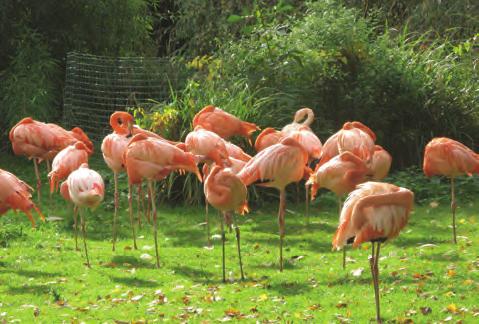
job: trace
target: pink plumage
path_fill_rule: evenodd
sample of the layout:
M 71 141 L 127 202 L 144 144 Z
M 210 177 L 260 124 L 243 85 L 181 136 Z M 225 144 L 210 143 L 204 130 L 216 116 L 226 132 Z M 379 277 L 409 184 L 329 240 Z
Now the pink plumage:
M 368 182 L 358 185 L 357 189 L 351 192 L 348 197 L 341 212 L 340 223 L 333 240 L 333 248 L 338 249 L 342 248 L 350 238 L 354 238 L 353 246 L 357 246 L 361 243 L 381 238 L 391 239 L 397 236 L 402 228 L 407 224 L 410 212 L 414 203 L 414 196 L 413 192 L 407 189 L 386 183 L 372 182 Z

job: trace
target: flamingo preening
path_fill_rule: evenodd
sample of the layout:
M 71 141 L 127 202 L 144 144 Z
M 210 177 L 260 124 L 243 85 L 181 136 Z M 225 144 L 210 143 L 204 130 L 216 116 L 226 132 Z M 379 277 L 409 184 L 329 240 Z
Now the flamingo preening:
M 399 233 L 406 225 L 408 221 L 410 212 L 414 203 L 414 195 L 412 191 L 387 183 L 371 182 L 367 182 L 362 184 L 358 185 L 357 189 L 351 192 L 345 202 L 341 214 L 339 226 L 333 238 L 333 249 L 339 249 L 344 248 L 347 243 L 352 241 L 353 247 L 357 247 L 364 242 L 371 242 L 372 246 L 372 254 L 369 260 L 373 281 L 375 295 L 376 311 L 376 319 L 378 323 L 382 322 L 380 316 L 379 271 L 378 266 L 380 249 L 381 243 L 396 237 Z
M 243 265 L 242 264 L 240 242 L 240 230 L 234 219 L 234 215 L 228 213 L 235 211 L 241 214 L 248 212 L 247 199 L 247 191 L 246 187 L 232 169 L 228 168 L 225 169 L 217 165 L 212 168 L 207 177 L 204 184 L 204 190 L 207 201 L 215 208 L 222 212 L 221 220 L 222 250 L 222 266 L 223 282 L 226 282 L 225 269 L 225 235 L 224 224 L 226 220 L 226 226 L 231 226 L 230 221 L 231 219 L 235 229 L 240 270 L 241 274 L 241 279 L 244 279 Z
M 237 117 L 224 111 L 221 109 L 212 105 L 208 105 L 196 114 L 193 120 L 193 127 L 202 126 L 203 128 L 213 132 L 225 139 L 227 139 L 234 135 L 246 137 L 251 145 L 251 134 L 260 129 L 256 125 L 256 124 L 243 121 Z
M 451 186 L 451 208 L 452 216 L 453 238 L 453 242 L 457 244 L 455 213 L 457 205 L 455 191 L 455 177 L 466 174 L 470 176 L 479 173 L 479 155 L 463 144 L 457 141 L 443 137 L 433 139 L 426 145 L 425 149 L 423 165 L 423 170 L 426 176 L 430 177 L 436 175 L 442 175 L 450 178 Z
M 157 213 L 154 182 L 162 180 L 173 171 L 188 171 L 196 174 L 199 180 L 202 181 L 196 162 L 196 157 L 192 154 L 184 151 L 168 142 L 149 137 L 144 134 L 138 134 L 131 139 L 125 152 L 124 160 L 126 168 L 130 189 L 133 184 L 140 184 L 144 178 L 148 181 L 148 187 L 151 194 L 151 199 L 153 219 L 153 224 L 156 258 L 156 265 L 159 269 L 158 235 Z
M 263 186 L 277 188 L 280 193 L 280 198 L 278 216 L 280 243 L 280 258 L 279 263 L 280 271 L 283 271 L 283 242 L 285 234 L 285 208 L 286 204 L 285 193 L 285 188 L 289 183 L 300 181 L 308 171 L 306 165 L 308 159 L 308 155 L 305 149 L 295 140 L 291 138 L 285 138 L 279 143 L 271 146 L 265 149 L 253 157 L 243 168 L 237 175 L 245 185 L 249 185 L 259 180 L 268 182 L 260 184 Z
M 64 197 L 70 199 L 78 209 L 80 215 L 84 248 L 86 260 L 86 266 L 91 267 L 88 252 L 86 241 L 86 222 L 84 214 L 84 209 L 89 209 L 93 210 L 103 201 L 104 195 L 104 183 L 102 178 L 96 171 L 89 169 L 87 164 L 84 163 L 76 170 L 72 172 L 62 186 Z M 66 191 L 68 191 L 68 195 L 66 195 Z
M 359 158 L 351 152 L 346 151 L 336 156 L 318 168 L 311 176 L 307 183 L 311 186 L 311 200 L 315 198 L 317 190 L 322 187 L 334 192 L 338 200 L 338 205 L 339 215 L 341 215 L 342 204 L 341 200 L 344 195 L 349 193 L 355 189 L 357 185 L 367 180 L 367 175 L 370 171 L 363 160 Z M 346 249 L 343 249 L 343 270 L 346 266 Z

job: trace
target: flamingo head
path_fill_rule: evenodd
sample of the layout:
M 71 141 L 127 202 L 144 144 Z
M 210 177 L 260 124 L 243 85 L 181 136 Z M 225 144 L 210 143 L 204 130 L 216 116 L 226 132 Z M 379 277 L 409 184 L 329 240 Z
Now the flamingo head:
M 71 130 L 71 131 L 73 135 L 77 140 L 81 142 L 86 146 L 88 154 L 91 155 L 93 152 L 93 144 L 90 140 L 86 134 L 81 128 L 77 127 L 76 127 Z
M 122 111 L 115 111 L 110 117 L 110 124 L 114 131 L 119 134 L 124 135 L 131 135 L 133 130 L 134 124 L 134 118 L 130 113 Z

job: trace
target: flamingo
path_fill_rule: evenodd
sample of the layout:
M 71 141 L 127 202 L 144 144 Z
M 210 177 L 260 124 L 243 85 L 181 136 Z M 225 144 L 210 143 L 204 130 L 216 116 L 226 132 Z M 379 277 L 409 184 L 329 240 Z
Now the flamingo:
M 119 203 L 118 180 L 118 174 L 124 171 L 123 158 L 124 153 L 128 145 L 130 139 L 127 137 L 128 133 L 128 125 L 126 129 L 120 126 L 119 117 L 117 113 L 113 113 L 110 119 L 110 124 L 113 128 L 114 132 L 106 136 L 102 142 L 101 149 L 106 165 L 113 171 L 114 181 L 114 205 L 113 228 L 112 250 L 115 251 L 115 247 L 117 236 L 117 227 Z M 132 212 L 130 212 L 130 220 L 132 229 L 133 243 L 134 248 L 137 249 L 135 228 L 133 220 Z M 131 209 L 131 192 L 129 198 L 129 205 Z
M 284 136 L 290 137 L 294 139 L 300 144 L 304 147 L 308 154 L 308 165 L 312 162 L 321 158 L 322 150 L 322 144 L 320 140 L 312 131 L 308 126 L 301 124 L 293 130 L 292 129 Z M 307 224 L 309 224 L 309 201 L 308 197 L 309 185 L 306 181 L 305 190 L 305 198 L 306 220 Z M 303 108 L 306 109 L 311 109 L 307 108 Z M 297 111 L 300 112 L 301 110 Z
M 280 142 L 283 137 L 281 131 L 276 130 L 273 128 L 269 127 L 267 128 L 266 128 L 260 133 L 256 139 L 255 144 L 254 146 L 256 151 L 259 152 L 270 146 L 271 146 Z
M 448 138 L 442 137 L 440 138 L 434 138 L 426 145 L 424 155 L 423 170 L 426 176 L 430 177 L 436 175 L 442 175 L 450 178 L 451 186 L 451 208 L 452 216 L 453 238 L 453 242 L 457 244 L 455 217 L 455 212 L 457 205 L 455 195 L 455 185 L 454 183 L 455 177 L 466 174 L 470 176 L 475 173 L 479 173 L 479 156 L 469 148 L 460 142 Z
M 291 132 L 297 130 L 301 127 L 305 128 L 310 131 L 311 131 L 310 125 L 311 125 L 314 119 L 314 113 L 312 109 L 308 108 L 303 108 L 296 111 L 294 118 L 292 123 L 285 126 L 281 129 L 282 134 L 287 135 Z M 302 120 L 305 119 L 302 123 L 300 121 Z
M 154 234 L 156 258 L 156 265 L 159 269 L 159 260 L 157 232 L 157 212 L 155 198 L 155 193 L 153 183 L 163 179 L 173 171 L 177 170 L 181 171 L 185 170 L 196 174 L 199 180 L 202 181 L 196 162 L 196 157 L 192 154 L 184 151 L 179 148 L 164 141 L 149 137 L 144 134 L 137 134 L 131 139 L 125 152 L 124 159 L 129 181 L 129 188 L 134 184 L 141 183 L 142 179 L 147 179 L 149 191 L 151 194 L 151 198 L 153 217 Z
M 285 138 L 279 143 L 269 147 L 260 152 L 251 159 L 237 175 L 246 186 L 248 186 L 258 180 L 265 180 L 269 182 L 260 184 L 263 186 L 277 188 L 280 193 L 280 198 L 278 216 L 280 243 L 280 262 L 279 260 L 280 271 L 283 271 L 283 242 L 285 234 L 285 207 L 286 203 L 285 196 L 285 187 L 292 182 L 298 182 L 303 178 L 304 174 L 311 171 L 305 167 L 309 156 L 305 149 L 295 140 L 291 138 Z
M 225 238 L 224 223 L 223 219 L 227 221 L 227 226 L 231 226 L 229 212 L 236 211 L 241 214 L 248 212 L 247 199 L 247 191 L 246 187 L 233 170 L 228 168 L 224 169 L 216 164 L 213 168 L 206 179 L 204 185 L 204 190 L 207 201 L 214 207 L 223 213 L 221 220 L 222 242 L 222 258 L 223 282 L 226 282 L 225 271 Z M 239 263 L 241 275 L 241 279 L 244 280 L 244 276 L 241 256 L 240 241 L 240 230 L 235 221 L 234 216 L 232 216 L 236 235 Z
M 381 243 L 396 237 L 399 233 L 407 224 L 414 201 L 414 196 L 413 192 L 407 189 L 386 183 L 372 182 L 368 182 L 358 185 L 357 189 L 351 192 L 346 200 L 341 214 L 340 223 L 332 241 L 333 249 L 342 249 L 348 242 L 352 241 L 353 247 L 357 247 L 364 242 L 372 242 L 372 255 L 369 260 L 373 281 L 375 295 L 376 311 L 376 321 L 381 324 L 380 312 L 379 279 L 378 263 Z
M 62 191 L 66 197 L 65 191 L 68 189 L 68 196 L 78 210 L 80 215 L 85 255 L 88 267 L 91 267 L 89 259 L 86 241 L 86 223 L 83 209 L 89 209 L 94 210 L 103 201 L 104 195 L 104 183 L 102 178 L 96 171 L 89 169 L 88 164 L 84 163 L 76 170 L 72 172 L 62 186 Z
M 196 155 L 202 156 L 206 163 L 207 164 L 215 163 L 223 168 L 225 161 L 229 166 L 231 163 L 229 156 L 230 151 L 234 155 L 242 158 L 246 158 L 244 153 L 239 152 L 241 149 L 226 141 L 214 132 L 208 130 L 199 125 L 194 128 L 194 130 L 188 134 L 185 140 L 186 150 Z M 210 237 L 210 230 L 208 210 L 208 203 L 205 196 L 205 218 L 207 241 L 208 246 L 211 246 Z
M 234 144 L 228 141 L 224 140 L 225 145 L 227 153 L 230 158 L 234 158 L 245 162 L 249 161 L 252 157 L 248 154 L 244 152 L 241 148 Z
M 392 158 L 390 154 L 383 148 L 379 145 L 375 145 L 375 147 L 371 162 L 370 168 L 371 172 L 371 176 L 373 180 L 381 180 L 385 178 L 388 174 L 392 163 Z
M 50 179 L 50 192 L 53 192 L 57 188 L 60 181 L 67 178 L 69 174 L 80 167 L 84 163 L 88 163 L 88 159 L 90 151 L 83 142 L 77 142 L 73 145 L 68 146 L 57 154 L 53 160 L 52 165 L 52 171 L 47 175 Z
M 22 211 L 30 220 L 32 227 L 35 227 L 35 221 L 30 211 L 33 208 L 38 214 L 43 221 L 45 220 L 44 216 L 36 205 L 31 201 L 31 193 L 33 190 L 30 186 L 18 178 L 13 174 L 7 171 L 0 169 L 0 216 L 6 213 L 10 209 Z
M 122 111 L 115 111 L 110 117 L 110 124 L 115 133 L 120 135 L 124 135 L 128 137 L 140 134 L 160 140 L 176 146 L 184 151 L 185 147 L 184 143 L 176 142 L 168 140 L 155 133 L 141 128 L 137 125 L 135 125 L 135 121 L 133 116 L 130 113 Z M 132 229 L 134 241 L 134 249 L 137 249 L 135 230 L 133 220 L 133 205 L 132 207 L 133 198 L 132 187 L 129 186 L 129 193 L 128 197 L 129 207 L 130 220 L 132 223 Z M 142 195 L 141 190 L 142 183 L 141 182 L 137 184 L 138 186 L 138 206 L 140 206 L 140 200 Z M 138 225 L 141 226 L 141 221 L 140 212 L 138 209 Z M 151 193 L 148 193 L 148 197 L 151 201 Z M 147 217 L 149 221 L 149 212 Z
M 331 159 L 335 156 L 345 151 L 350 151 L 368 163 L 371 159 L 374 152 L 376 136 L 372 130 L 360 122 L 355 121 L 353 122 L 346 122 L 341 129 L 330 137 L 324 144 L 322 148 L 322 156 L 320 161 L 316 168 L 317 168 Z
M 352 153 L 346 151 L 335 157 L 324 164 L 314 171 L 307 183 L 309 185 L 311 185 L 311 200 L 315 198 L 317 190 L 322 187 L 334 192 L 337 197 L 339 214 L 341 215 L 341 210 L 342 206 L 341 197 L 346 194 L 354 190 L 358 184 L 366 181 L 367 175 L 370 171 L 363 160 L 362 160 Z M 343 248 L 343 270 L 346 266 L 346 250 Z
M 256 124 L 243 121 L 240 119 L 226 112 L 219 108 L 212 105 L 208 105 L 201 110 L 194 116 L 193 123 L 193 127 L 200 125 L 204 128 L 217 134 L 222 138 L 227 139 L 235 135 L 246 137 L 251 145 L 251 137 L 252 133 L 259 129 Z
M 55 157 L 57 153 L 66 147 L 79 141 L 83 142 L 90 150 L 90 155 L 93 151 L 93 146 L 87 135 L 78 127 L 68 131 L 57 125 L 53 124 L 48 124 L 34 120 L 30 117 L 26 117 L 13 126 L 9 133 L 9 138 L 12 144 L 12 149 L 16 155 L 23 155 L 33 160 L 35 173 L 37 181 L 37 190 L 38 200 L 40 203 L 41 197 L 41 183 L 40 174 L 38 169 L 38 165 L 41 161 L 46 160 L 47 168 L 49 169 L 49 161 Z

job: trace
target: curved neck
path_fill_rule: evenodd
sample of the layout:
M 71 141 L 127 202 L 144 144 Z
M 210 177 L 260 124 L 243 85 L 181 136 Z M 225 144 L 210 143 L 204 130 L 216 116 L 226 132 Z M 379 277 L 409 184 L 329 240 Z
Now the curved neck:
M 304 108 L 299 110 L 295 113 L 295 115 L 294 122 L 299 123 L 306 115 L 306 119 L 300 124 L 307 126 L 310 126 L 312 123 L 314 119 L 314 113 L 312 109 L 308 108 Z

